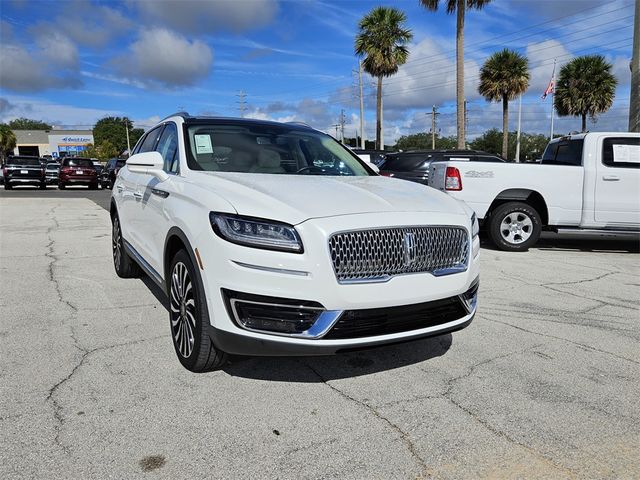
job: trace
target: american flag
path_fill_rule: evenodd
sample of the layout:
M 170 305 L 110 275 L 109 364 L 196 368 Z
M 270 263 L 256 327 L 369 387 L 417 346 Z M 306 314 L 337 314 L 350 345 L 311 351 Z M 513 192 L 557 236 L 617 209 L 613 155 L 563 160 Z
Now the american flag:
M 556 62 L 554 58 L 554 63 L 552 75 L 549 83 L 546 89 L 541 97 L 544 100 L 549 95 L 554 93 L 555 81 L 555 74 Z

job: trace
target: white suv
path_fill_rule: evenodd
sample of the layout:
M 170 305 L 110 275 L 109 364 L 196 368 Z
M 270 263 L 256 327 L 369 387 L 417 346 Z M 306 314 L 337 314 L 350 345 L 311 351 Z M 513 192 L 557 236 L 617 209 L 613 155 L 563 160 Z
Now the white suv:
M 304 125 L 240 119 L 193 117 L 180 113 L 165 119 L 142 137 L 115 181 L 111 203 L 114 266 L 119 277 L 133 277 L 143 270 L 169 295 L 171 332 L 177 356 L 189 371 L 208 371 L 222 366 L 227 354 L 262 355 L 317 355 L 437 335 L 466 327 L 476 312 L 478 281 L 478 223 L 467 205 L 429 187 L 381 176 L 333 138 Z

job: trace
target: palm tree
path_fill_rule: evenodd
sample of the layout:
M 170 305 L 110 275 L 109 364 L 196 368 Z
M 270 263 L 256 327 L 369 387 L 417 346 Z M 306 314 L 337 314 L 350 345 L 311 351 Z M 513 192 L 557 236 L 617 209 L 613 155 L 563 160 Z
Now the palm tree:
M 375 7 L 359 21 L 359 31 L 355 39 L 355 51 L 356 55 L 365 57 L 363 61 L 363 69 L 372 76 L 377 77 L 377 110 L 376 133 L 376 148 L 384 150 L 384 145 L 382 125 L 382 79 L 397 73 L 399 66 L 406 62 L 409 54 L 406 44 L 413 38 L 411 31 L 405 28 L 406 16 L 403 12 L 395 8 L 381 7 Z
M 15 149 L 17 141 L 15 134 L 8 125 L 4 124 L 0 124 L 0 164 L 3 164 L 7 154 L 9 154 Z
M 459 149 L 465 149 L 465 115 L 464 102 L 465 98 L 464 93 L 464 31 L 465 9 L 475 9 L 480 10 L 492 0 L 447 0 L 447 5 L 446 9 L 448 14 L 457 13 L 456 34 L 456 88 L 457 110 L 457 140 Z M 419 0 L 421 5 L 430 10 L 436 11 L 441 0 Z
M 611 72 L 612 64 L 606 61 L 602 55 L 585 55 L 574 59 L 561 68 L 556 86 L 554 97 L 554 105 L 559 116 L 582 116 L 582 132 L 586 131 L 586 116 L 589 115 L 594 121 L 597 114 L 606 112 L 612 105 L 618 80 Z
M 528 66 L 528 59 L 514 50 L 505 49 L 495 53 L 487 59 L 480 71 L 480 83 L 478 89 L 479 93 L 484 96 L 487 101 L 503 102 L 503 127 L 502 156 L 507 159 L 508 151 L 508 102 L 526 91 L 529 85 L 530 76 Z

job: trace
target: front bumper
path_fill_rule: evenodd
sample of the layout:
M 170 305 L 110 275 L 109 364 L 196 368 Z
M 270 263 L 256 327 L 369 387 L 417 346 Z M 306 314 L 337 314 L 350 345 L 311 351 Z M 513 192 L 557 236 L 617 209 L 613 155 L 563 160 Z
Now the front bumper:
M 468 270 L 439 277 L 426 273 L 400 275 L 380 283 L 344 284 L 338 283 L 331 261 L 327 240 L 332 232 L 386 225 L 459 225 L 469 229 L 469 219 L 464 215 L 457 216 L 449 214 L 402 212 L 389 214 L 382 213 L 314 219 L 295 226 L 304 241 L 304 254 L 259 250 L 229 243 L 216 236 L 209 228 L 197 236 L 192 246 L 197 249 L 202 262 L 201 277 L 205 288 L 214 344 L 228 353 L 255 355 L 318 355 L 434 336 L 461 329 L 470 323 L 475 314 L 475 305 L 464 314 L 436 325 L 425 325 L 402 331 L 376 332 L 348 338 L 329 335 L 311 336 L 268 333 L 240 326 L 225 302 L 223 291 L 243 292 L 247 294 L 284 299 L 302 299 L 320 304 L 325 311 L 338 312 L 405 307 L 459 296 L 468 291 L 479 275 L 479 257 L 469 258 Z

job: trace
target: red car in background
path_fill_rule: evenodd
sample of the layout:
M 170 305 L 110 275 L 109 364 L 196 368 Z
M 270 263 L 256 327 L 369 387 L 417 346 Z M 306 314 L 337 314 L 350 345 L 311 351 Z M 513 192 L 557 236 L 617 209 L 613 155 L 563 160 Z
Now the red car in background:
M 88 158 L 72 157 L 65 157 L 62 161 L 60 169 L 58 188 L 62 190 L 68 186 L 85 185 L 92 189 L 98 189 L 98 176 L 92 160 Z

